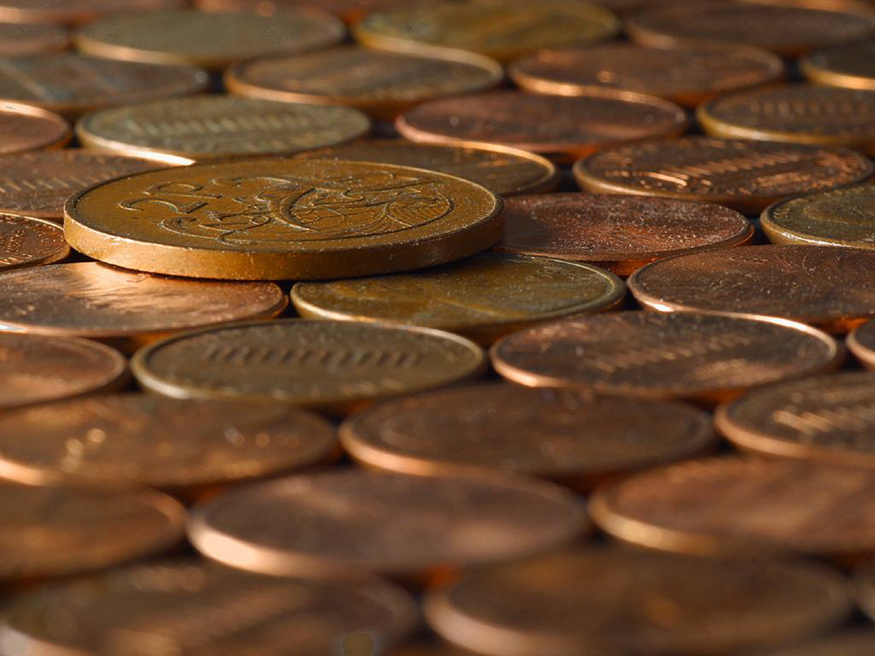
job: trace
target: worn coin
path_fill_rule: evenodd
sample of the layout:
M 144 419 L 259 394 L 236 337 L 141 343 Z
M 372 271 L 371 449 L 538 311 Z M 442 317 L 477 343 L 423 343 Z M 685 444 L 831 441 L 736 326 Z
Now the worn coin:
M 848 348 L 857 359 L 868 369 L 875 369 L 875 320 L 871 320 L 855 328 L 847 338 L 847 344 Z
M 22 104 L 12 103 L 1 103 L 0 108 L 0 155 L 5 155 L 47 148 L 60 148 L 70 141 L 72 133 L 68 124 L 63 118 L 48 111 Z
M 355 23 L 369 13 L 380 10 L 403 7 L 409 4 L 408 0 L 195 0 L 195 6 L 202 11 L 254 11 L 266 16 L 271 16 L 278 12 L 286 11 L 290 9 L 315 9 L 330 13 L 349 23 Z
M 141 11 L 179 7 L 185 4 L 186 0 L 0 0 L 0 21 L 20 23 L 56 23 L 63 24 L 86 23 L 105 15 L 136 11 Z
M 54 25 L 31 23 L 5 23 L 0 23 L 0 57 L 19 57 L 32 56 L 52 52 L 57 52 L 66 49 L 69 43 L 68 31 L 63 27 Z
M 859 89 L 875 90 L 875 43 L 875 39 L 866 40 L 839 46 L 814 53 L 800 60 L 799 69 L 809 81 L 822 85 Z
M 32 217 L 10 214 L 0 213 L 0 272 L 52 263 L 67 257 L 69 250 L 60 227 L 48 221 Z
M 759 656 L 868 656 L 875 651 L 875 631 L 857 629 L 850 631 L 845 631 L 807 643 L 769 652 Z
M 491 353 L 494 366 L 501 375 L 515 382 L 534 387 L 568 387 L 654 398 L 682 398 L 710 402 L 731 398 L 744 389 L 836 368 L 842 359 L 842 353 L 835 341 L 824 333 L 800 324 L 691 313 L 622 312 L 565 320 L 528 329 L 504 338 L 494 346 Z

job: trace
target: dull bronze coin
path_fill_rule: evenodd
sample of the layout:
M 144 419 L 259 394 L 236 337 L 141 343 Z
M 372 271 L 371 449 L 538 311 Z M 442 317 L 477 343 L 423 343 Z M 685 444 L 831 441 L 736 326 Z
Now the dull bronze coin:
M 33 23 L 8 23 L 2 22 L 0 26 L 0 57 L 19 57 L 32 56 L 65 50 L 69 44 L 69 38 L 67 30 L 61 26 Z
M 875 90 L 875 39 L 866 40 L 839 46 L 814 53 L 800 60 L 799 69 L 808 80 L 817 84 L 855 89 Z
M 847 341 L 847 345 L 849 349 L 858 360 L 868 369 L 875 369 L 875 320 L 871 320 L 855 328 L 848 337 Z
M 53 223 L 36 218 L 19 215 L 0 213 L 0 273 L 16 269 L 53 263 L 66 257 L 69 253 L 69 248 L 64 238 L 62 229 Z

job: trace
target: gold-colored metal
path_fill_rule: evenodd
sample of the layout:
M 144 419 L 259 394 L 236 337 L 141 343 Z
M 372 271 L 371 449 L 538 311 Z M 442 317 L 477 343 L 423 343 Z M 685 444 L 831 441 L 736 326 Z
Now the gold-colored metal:
M 875 38 L 845 45 L 813 53 L 800 60 L 799 67 L 802 74 L 811 82 L 823 85 L 858 89 L 875 90 L 875 42 Z
M 62 229 L 54 223 L 33 217 L 11 214 L 0 213 L 0 272 L 4 273 L 11 270 L 48 264 L 64 259 L 69 253 L 69 248 L 64 238 Z M 16 308 L 20 311 L 25 308 Z

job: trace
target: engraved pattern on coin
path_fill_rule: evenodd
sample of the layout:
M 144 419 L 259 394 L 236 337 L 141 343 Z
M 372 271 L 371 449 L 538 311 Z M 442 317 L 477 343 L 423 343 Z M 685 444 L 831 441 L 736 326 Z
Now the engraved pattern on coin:
M 26 267 L 52 263 L 64 258 L 69 254 L 69 248 L 64 239 L 63 230 L 54 224 L 31 217 L 0 213 L 0 272 Z

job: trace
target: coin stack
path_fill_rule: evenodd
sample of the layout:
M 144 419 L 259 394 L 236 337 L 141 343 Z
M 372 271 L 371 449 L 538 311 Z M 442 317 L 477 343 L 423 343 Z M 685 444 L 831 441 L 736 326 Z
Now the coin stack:
M 0 0 L 0 545 L 0 656 L 873 656 L 875 650 L 875 163 L 875 3 L 862 0 L 298 0 Z

